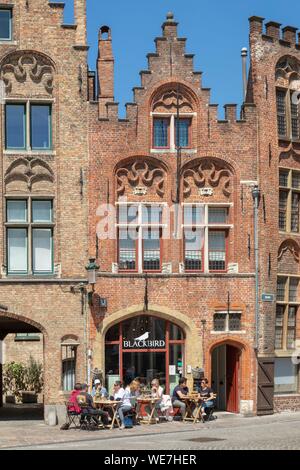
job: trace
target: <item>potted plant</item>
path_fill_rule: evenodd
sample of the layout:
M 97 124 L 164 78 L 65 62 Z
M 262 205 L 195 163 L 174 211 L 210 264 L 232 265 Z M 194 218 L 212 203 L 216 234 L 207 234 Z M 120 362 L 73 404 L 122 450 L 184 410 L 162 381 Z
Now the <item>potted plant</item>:
M 4 365 L 3 378 L 3 392 L 5 396 L 6 403 L 16 403 L 21 402 L 21 396 L 22 396 L 21 392 L 25 387 L 25 382 L 24 378 L 25 374 L 25 367 L 22 363 L 17 363 L 13 361 Z
M 30 356 L 28 365 L 25 367 L 24 374 L 24 380 L 25 386 L 22 392 L 22 403 L 37 403 L 37 395 L 42 391 L 43 385 L 43 369 L 42 364 L 37 361 L 31 356 Z

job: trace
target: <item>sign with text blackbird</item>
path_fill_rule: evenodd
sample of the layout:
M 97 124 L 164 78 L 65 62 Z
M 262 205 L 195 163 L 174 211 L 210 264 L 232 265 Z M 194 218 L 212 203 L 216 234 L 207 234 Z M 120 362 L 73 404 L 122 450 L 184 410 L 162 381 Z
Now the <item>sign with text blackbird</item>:
M 166 328 L 165 321 L 158 318 L 147 316 L 140 316 L 128 320 L 123 323 L 123 349 L 164 349 L 166 346 L 165 332 Z

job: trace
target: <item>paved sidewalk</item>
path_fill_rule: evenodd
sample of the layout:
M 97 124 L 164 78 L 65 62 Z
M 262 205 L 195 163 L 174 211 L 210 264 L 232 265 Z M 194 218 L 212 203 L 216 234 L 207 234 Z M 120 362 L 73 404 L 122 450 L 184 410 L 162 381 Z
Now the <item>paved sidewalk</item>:
M 265 448 L 272 449 L 282 448 L 300 449 L 300 413 L 284 413 L 271 416 L 247 418 L 226 413 L 217 413 L 218 419 L 205 424 L 201 423 L 197 424 L 176 422 L 148 426 L 148 425 L 137 426 L 132 429 L 118 430 L 81 431 L 73 429 L 66 431 L 62 431 L 57 427 L 46 426 L 42 421 L 0 421 L 0 448 L 5 449 L 40 449 L 152 449 L 199 449 L 203 448 L 216 449 L 220 448 L 249 449 Z

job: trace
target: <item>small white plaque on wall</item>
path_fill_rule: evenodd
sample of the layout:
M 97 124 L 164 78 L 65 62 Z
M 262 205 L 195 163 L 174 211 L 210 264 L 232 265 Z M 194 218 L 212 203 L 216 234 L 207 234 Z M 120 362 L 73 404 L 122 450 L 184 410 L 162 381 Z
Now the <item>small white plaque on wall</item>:
M 199 190 L 199 194 L 202 196 L 212 196 L 213 194 L 213 189 L 211 188 L 200 188 Z
M 147 188 L 145 187 L 135 187 L 133 190 L 133 194 L 136 195 L 146 195 L 147 193 Z
M 112 272 L 113 274 L 117 274 L 119 269 L 118 263 L 112 263 Z
M 171 274 L 172 272 L 172 263 L 162 263 L 162 273 L 167 274 Z
M 185 266 L 184 262 L 180 262 L 179 265 L 179 272 L 180 274 L 184 274 L 185 272 Z
M 228 263 L 228 267 L 227 272 L 230 274 L 238 273 L 239 272 L 238 267 L 238 263 Z

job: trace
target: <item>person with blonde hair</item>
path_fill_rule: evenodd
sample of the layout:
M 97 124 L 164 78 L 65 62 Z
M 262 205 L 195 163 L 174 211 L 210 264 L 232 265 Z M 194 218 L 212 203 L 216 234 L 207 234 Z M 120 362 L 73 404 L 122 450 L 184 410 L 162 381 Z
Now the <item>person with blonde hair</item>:
M 118 413 L 120 418 L 121 423 L 120 430 L 125 429 L 124 418 L 124 413 L 130 411 L 132 408 L 132 404 L 131 400 L 137 396 L 136 393 L 138 392 L 140 384 L 137 380 L 133 380 L 125 389 L 123 397 L 121 401 L 121 404 L 118 409 Z

